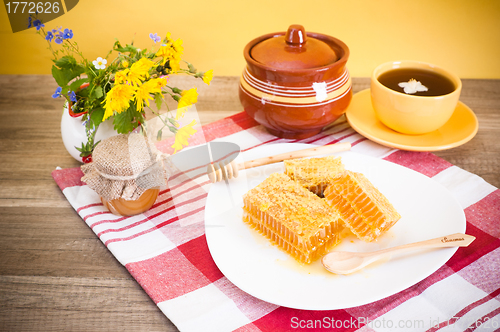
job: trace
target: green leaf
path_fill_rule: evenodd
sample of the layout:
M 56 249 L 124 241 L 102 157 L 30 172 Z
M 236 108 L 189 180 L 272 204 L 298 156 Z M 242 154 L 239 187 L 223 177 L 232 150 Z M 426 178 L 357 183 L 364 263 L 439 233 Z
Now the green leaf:
M 88 98 L 90 89 L 90 86 L 87 88 L 79 91 L 78 94 L 79 96 L 84 98 Z
M 160 111 L 160 109 L 163 103 L 162 95 L 158 93 L 156 93 L 154 97 L 154 98 L 158 111 Z
M 95 146 L 100 142 L 94 143 L 96 144 L 91 144 L 91 142 L 87 142 L 86 144 L 82 143 L 82 146 L 79 148 L 75 146 L 75 147 L 80 153 L 80 157 L 85 157 L 91 155 Z
M 75 92 L 79 90 L 80 86 L 85 83 L 89 81 L 88 80 L 87 78 L 81 78 L 83 79 L 78 79 L 71 83 L 70 86 L 70 90 Z
M 157 134 L 157 141 L 161 141 L 162 135 L 162 129 L 160 129 Z
M 80 152 L 86 152 L 86 146 L 83 142 L 82 145 L 80 148 L 76 146 L 74 147 Z
M 88 77 L 89 81 L 89 82 L 93 82 L 97 76 L 97 74 L 92 63 L 93 62 L 89 62 L 86 68 L 86 73 Z
M 103 117 L 105 112 L 104 108 L 100 107 L 92 110 L 90 118 L 95 127 L 99 126 L 102 122 Z
M 77 67 L 77 63 L 74 57 L 72 56 L 64 56 L 59 59 L 55 60 L 54 61 L 55 65 L 60 68 L 63 69 L 73 69 L 76 65 Z
M 54 65 L 52 67 L 52 74 L 58 85 L 62 87 L 66 86 L 69 82 L 85 72 L 84 67 L 77 65 L 71 68 L 59 68 Z
M 95 99 L 99 99 L 99 98 L 103 97 L 103 90 L 101 86 L 97 86 L 93 91 L 93 96 Z
M 53 67 L 52 65 L 52 75 L 59 86 L 62 87 L 66 86 L 68 84 L 69 80 L 67 80 L 67 76 L 63 70 L 59 69 L 54 65 Z
M 125 52 L 135 53 L 137 52 L 137 48 L 132 45 L 128 44 L 124 47 L 121 45 L 119 41 L 116 41 L 113 48 L 115 51 L 122 52 L 122 53 Z
M 121 134 L 125 134 L 131 132 L 137 125 L 136 120 L 138 116 L 142 117 L 138 111 L 137 113 L 135 104 L 132 104 L 127 110 L 115 115 L 113 120 L 114 128 L 117 132 Z
M 73 78 L 83 73 L 85 68 L 80 64 L 78 64 L 74 57 L 66 55 L 57 60 L 54 61 L 56 67 L 57 66 L 60 70 L 61 68 L 64 72 L 71 73 L 72 76 L 73 74 Z
M 72 78 L 70 79 L 73 79 L 82 74 L 85 73 L 85 67 L 80 65 L 76 65 L 78 66 L 75 66 L 71 72 L 72 72 Z

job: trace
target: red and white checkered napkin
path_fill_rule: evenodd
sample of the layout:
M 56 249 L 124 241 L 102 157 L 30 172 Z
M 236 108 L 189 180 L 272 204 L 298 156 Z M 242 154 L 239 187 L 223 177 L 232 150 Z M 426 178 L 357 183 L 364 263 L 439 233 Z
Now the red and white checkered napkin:
M 323 145 L 344 141 L 351 142 L 353 151 L 387 160 L 407 167 L 431 177 L 449 189 L 463 206 L 467 221 L 467 233 L 477 238 L 468 248 L 460 248 L 448 262 L 432 275 L 408 289 L 374 303 L 342 310 L 322 311 L 296 310 L 264 302 L 245 293 L 233 285 L 217 268 L 209 252 L 204 233 L 204 210 L 209 184 L 206 175 L 190 180 L 179 179 L 169 189 L 162 191 L 155 205 L 146 213 L 131 217 L 118 217 L 111 214 L 103 207 L 98 196 L 82 182 L 80 168 L 57 170 L 53 172 L 53 177 L 70 203 L 113 254 L 127 269 L 170 320 L 182 331 L 290 331 L 304 329 L 314 331 L 330 330 L 393 331 L 462 331 L 467 330 L 486 331 L 500 329 L 500 191 L 479 177 L 454 166 L 430 153 L 406 152 L 383 147 L 357 134 L 347 123 L 343 122 L 316 136 L 299 142 Z M 239 114 L 202 127 L 207 141 L 218 138 L 238 144 L 243 151 L 268 143 L 291 142 L 273 137 L 243 113 Z

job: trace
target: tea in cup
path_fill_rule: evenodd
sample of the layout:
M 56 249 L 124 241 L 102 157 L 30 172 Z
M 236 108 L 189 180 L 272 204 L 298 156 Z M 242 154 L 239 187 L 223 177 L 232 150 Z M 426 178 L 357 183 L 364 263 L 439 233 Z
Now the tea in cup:
M 371 79 L 371 99 L 375 113 L 381 122 L 393 130 L 406 134 L 423 134 L 431 132 L 440 128 L 449 120 L 454 112 L 458 102 L 462 86 L 461 80 L 453 73 L 440 67 L 428 63 L 416 61 L 395 61 L 379 65 L 373 72 Z

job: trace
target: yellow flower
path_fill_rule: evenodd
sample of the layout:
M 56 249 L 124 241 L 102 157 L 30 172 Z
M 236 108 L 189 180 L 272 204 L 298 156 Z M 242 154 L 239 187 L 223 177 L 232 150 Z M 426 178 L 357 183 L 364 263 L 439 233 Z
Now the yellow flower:
M 152 67 L 155 63 L 152 61 L 144 57 L 142 58 L 136 62 L 131 66 L 131 70 L 134 68 L 138 71 L 142 73 L 144 76 L 148 75 L 148 72 Z
M 155 55 L 155 56 L 163 58 L 161 64 L 162 65 L 164 65 L 168 59 L 172 56 L 173 52 L 172 48 L 168 45 L 167 44 L 163 44 L 160 48 Z
M 142 84 L 142 80 L 146 78 L 138 72 L 136 71 L 129 71 L 127 74 L 126 82 L 131 85 L 136 86 L 138 86 Z
M 210 85 L 210 83 L 213 77 L 213 70 L 210 70 L 204 73 L 202 78 L 203 82 L 207 84 L 208 85 Z
M 137 88 L 135 94 L 135 98 L 138 111 L 142 111 L 145 103 L 149 108 L 149 100 L 154 98 L 150 95 L 156 93 L 161 93 L 161 88 L 167 84 L 166 79 L 162 78 L 156 78 L 158 79 L 153 79 L 146 82 Z
M 115 74 L 115 83 L 119 84 L 123 83 L 127 81 L 127 75 L 129 71 L 129 69 L 125 69 L 125 70 L 120 71 Z
M 144 104 L 145 102 L 149 108 L 149 102 L 150 98 L 151 100 L 153 99 L 150 94 L 151 93 L 149 87 L 147 83 L 146 83 L 136 89 L 134 99 L 135 97 L 137 107 L 137 111 L 141 112 L 144 108 Z
M 182 45 L 183 43 L 184 42 L 180 39 L 177 39 L 176 41 L 172 43 L 172 47 L 174 50 L 177 55 L 178 53 L 178 56 L 182 55 L 183 51 L 184 50 Z
M 170 59 L 169 64 L 171 69 L 171 73 L 175 73 L 179 71 L 180 69 L 180 64 L 181 58 L 179 57 L 174 56 Z
M 128 68 L 129 64 L 130 63 L 126 60 L 125 59 L 122 63 L 122 65 L 124 68 Z
M 165 65 L 168 60 L 172 72 L 177 72 L 180 68 L 180 63 L 182 55 L 183 49 L 182 42 L 181 38 L 174 41 L 170 36 L 168 32 L 163 44 L 154 56 L 162 57 L 161 65 Z
M 167 32 L 166 37 L 164 41 L 166 42 L 164 43 L 173 43 L 173 39 L 171 37 L 171 33 L 169 32 Z
M 166 76 L 162 77 L 160 77 L 156 79 L 155 79 L 151 81 L 155 81 L 160 87 L 165 87 L 167 85 L 168 81 L 168 77 Z
M 197 102 L 197 88 L 193 88 L 191 89 L 182 91 L 180 100 L 179 100 L 178 104 L 178 108 L 176 114 L 176 118 L 174 119 L 178 120 L 183 116 L 187 109 L 187 107 Z
M 189 145 L 188 138 L 190 137 L 198 131 L 192 127 L 196 124 L 196 120 L 191 120 L 193 121 L 189 124 L 183 127 L 178 130 L 175 136 L 175 141 L 173 145 L 171 147 L 175 149 L 174 154 L 178 151 L 184 149 L 182 148 Z
M 132 85 L 139 86 L 143 80 L 149 77 L 149 71 L 155 63 L 147 58 L 142 58 L 136 62 L 131 66 L 129 71 L 127 74 L 127 82 Z
M 120 113 L 127 109 L 130 105 L 130 101 L 132 98 L 134 93 L 134 89 L 132 86 L 124 84 L 117 84 L 108 92 L 104 101 L 105 105 L 105 113 L 103 117 L 103 121 L 105 120 L 114 114 L 114 112 Z

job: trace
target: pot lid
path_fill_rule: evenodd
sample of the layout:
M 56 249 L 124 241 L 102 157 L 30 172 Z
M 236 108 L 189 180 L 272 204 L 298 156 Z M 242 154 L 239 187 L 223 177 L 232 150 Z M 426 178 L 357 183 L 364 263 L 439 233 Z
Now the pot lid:
M 321 40 L 306 35 L 305 28 L 301 25 L 291 25 L 288 29 L 285 35 L 280 35 L 269 38 L 255 45 L 251 50 L 250 54 L 253 59 L 267 66 L 279 69 L 310 69 L 325 66 L 337 61 L 339 57 L 329 45 Z

